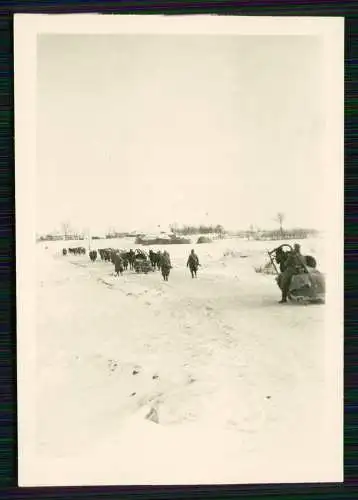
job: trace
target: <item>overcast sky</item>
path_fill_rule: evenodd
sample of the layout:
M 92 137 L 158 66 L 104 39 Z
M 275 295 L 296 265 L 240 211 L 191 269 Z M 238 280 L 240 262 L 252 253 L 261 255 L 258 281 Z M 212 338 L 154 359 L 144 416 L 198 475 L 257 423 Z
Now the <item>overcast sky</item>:
M 37 166 L 37 232 L 54 230 L 66 219 L 79 230 L 90 226 L 95 233 L 113 226 L 119 230 L 150 230 L 160 224 L 164 230 L 171 223 L 220 223 L 228 228 L 246 228 L 251 224 L 272 228 L 277 211 L 286 212 L 286 226 L 321 227 L 320 198 L 323 174 L 322 155 L 322 127 L 324 123 L 322 64 L 320 38 L 305 36 L 237 36 L 177 35 L 167 36 L 139 35 L 42 35 L 38 37 Z

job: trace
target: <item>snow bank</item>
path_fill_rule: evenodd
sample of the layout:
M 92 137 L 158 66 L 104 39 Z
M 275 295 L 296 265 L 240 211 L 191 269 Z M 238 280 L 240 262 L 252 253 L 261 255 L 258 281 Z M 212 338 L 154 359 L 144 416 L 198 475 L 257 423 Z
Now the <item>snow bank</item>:
M 113 265 L 99 261 L 90 264 L 88 257 L 63 257 L 60 252 L 64 242 L 46 246 L 38 245 L 37 282 L 37 316 L 36 433 L 34 440 L 37 450 L 30 467 L 22 475 L 22 484 L 40 485 L 133 484 L 179 484 L 241 482 L 276 482 L 332 480 L 331 469 L 326 463 L 333 451 L 326 448 L 325 415 L 322 411 L 326 377 L 325 354 L 324 306 L 301 307 L 293 305 L 286 307 L 278 306 L 279 292 L 271 276 L 257 275 L 254 270 L 255 263 L 265 261 L 266 242 L 255 242 L 233 239 L 193 246 L 173 245 L 169 250 L 174 266 L 168 283 L 163 282 L 158 272 L 142 276 L 129 272 L 118 278 L 113 277 Z M 185 264 L 190 248 L 195 248 L 202 264 L 197 280 L 192 280 Z M 302 253 L 313 253 L 321 261 L 320 239 L 302 243 Z M 112 241 L 110 246 L 124 248 L 134 241 Z M 154 407 L 157 424 L 146 417 Z M 100 241 L 99 248 L 108 244 Z

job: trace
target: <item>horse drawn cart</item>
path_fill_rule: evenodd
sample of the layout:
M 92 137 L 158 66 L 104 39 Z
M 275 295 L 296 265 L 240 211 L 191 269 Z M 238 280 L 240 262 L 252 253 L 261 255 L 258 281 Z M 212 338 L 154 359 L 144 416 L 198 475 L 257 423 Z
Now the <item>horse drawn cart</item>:
M 153 268 L 150 261 L 149 257 L 146 252 L 145 252 L 141 250 L 136 250 L 134 259 L 134 263 L 133 266 L 136 273 L 141 273 L 148 274 L 148 272 L 153 271 Z
M 288 299 L 298 302 L 308 302 L 325 303 L 325 279 L 324 274 L 317 270 L 317 263 L 314 257 L 308 255 L 298 260 L 289 286 Z M 271 263 L 277 274 L 276 281 L 281 290 L 282 277 L 284 269 L 284 260 L 289 254 L 293 255 L 293 248 L 289 244 L 284 244 L 268 252 Z M 277 267 L 276 263 L 281 266 L 280 272 Z

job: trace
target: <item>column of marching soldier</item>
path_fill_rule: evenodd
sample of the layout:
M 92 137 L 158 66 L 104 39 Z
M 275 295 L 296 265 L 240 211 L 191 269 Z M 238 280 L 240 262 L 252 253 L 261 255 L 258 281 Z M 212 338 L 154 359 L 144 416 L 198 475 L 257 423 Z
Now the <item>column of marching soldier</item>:
M 144 251 L 139 249 L 126 251 L 112 248 L 105 248 L 107 249 L 89 250 L 89 257 L 92 262 L 96 261 L 99 255 L 102 261 L 111 262 L 114 266 L 115 276 L 120 276 L 128 268 L 132 270 L 140 267 L 135 266 L 138 263 L 150 263 L 152 270 L 160 270 L 162 274 L 164 281 L 168 281 L 172 266 L 170 256 L 168 251 L 156 251 L 150 250 L 148 256 Z M 192 278 L 196 278 L 198 269 L 200 265 L 198 256 L 192 249 L 187 261 L 187 267 L 189 268 Z M 82 255 L 86 254 L 86 249 L 82 247 L 64 249 L 61 251 L 65 257 L 67 254 Z
M 170 256 L 167 250 L 154 252 L 151 248 L 148 254 L 140 249 L 121 250 L 109 248 L 96 250 L 89 250 L 90 261 L 95 262 L 99 254 L 102 261 L 111 262 L 114 266 L 115 276 L 122 276 L 124 271 L 129 268 L 138 272 L 142 272 L 147 273 L 151 270 L 160 270 L 164 281 L 168 281 L 172 266 Z M 303 256 L 301 253 L 300 245 L 296 243 L 290 251 L 285 252 L 281 246 L 274 250 L 275 254 L 275 260 L 279 264 L 280 272 L 277 278 L 277 283 L 282 292 L 281 304 L 287 303 L 291 283 L 293 276 L 303 271 L 312 278 L 312 270 L 316 270 L 316 260 L 311 255 Z M 200 265 L 199 259 L 194 250 L 191 251 L 186 264 L 190 271 L 192 278 L 196 278 L 198 269 Z M 86 253 L 85 248 L 81 247 L 74 248 L 64 249 L 62 250 L 64 257 L 68 253 L 76 255 L 82 255 Z M 318 276 L 316 271 L 316 277 L 313 283 L 314 287 L 320 286 L 324 290 L 324 277 Z M 311 272 L 308 272 L 308 268 L 311 268 Z

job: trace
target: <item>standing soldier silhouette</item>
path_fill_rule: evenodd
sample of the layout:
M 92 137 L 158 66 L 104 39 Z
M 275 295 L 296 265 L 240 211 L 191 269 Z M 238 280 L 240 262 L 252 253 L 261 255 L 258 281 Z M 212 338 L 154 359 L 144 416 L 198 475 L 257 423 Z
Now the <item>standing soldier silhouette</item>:
M 113 261 L 115 268 L 115 276 L 123 275 L 124 267 L 122 258 L 117 254 L 115 254 L 114 257 L 114 263 Z
M 191 274 L 192 278 L 197 277 L 197 271 L 200 264 L 199 265 L 199 260 L 197 255 L 195 254 L 194 249 L 192 249 L 187 262 L 187 267 L 189 267 Z
M 286 303 L 288 298 L 289 290 L 292 278 L 304 264 L 304 258 L 301 253 L 300 245 L 295 243 L 293 251 L 289 253 L 285 261 L 284 270 L 281 276 L 281 280 L 280 284 L 282 293 L 282 297 L 280 301 L 281 304 Z
M 168 281 L 169 276 L 171 268 L 172 268 L 170 257 L 168 252 L 166 251 L 164 251 L 161 257 L 161 270 L 164 281 Z

